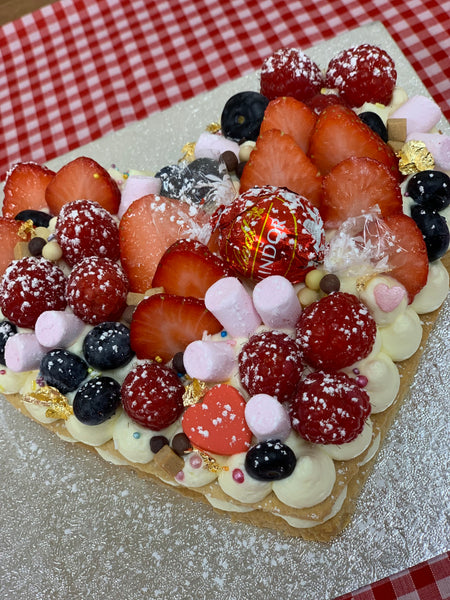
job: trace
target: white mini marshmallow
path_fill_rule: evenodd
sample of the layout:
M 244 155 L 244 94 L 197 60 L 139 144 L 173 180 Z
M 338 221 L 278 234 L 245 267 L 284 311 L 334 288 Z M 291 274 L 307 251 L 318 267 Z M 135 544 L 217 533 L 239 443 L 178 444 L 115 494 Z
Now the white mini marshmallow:
M 228 380 L 236 366 L 236 361 L 235 352 L 232 346 L 226 342 L 218 342 L 197 340 L 191 343 L 186 348 L 183 355 L 183 362 L 185 370 L 189 376 L 206 382 L 222 382 Z
M 5 345 L 5 361 L 6 365 L 11 371 L 18 372 L 30 371 L 39 368 L 40 362 L 42 358 L 48 350 L 39 344 L 35 333 L 17 333 L 8 338 Z
M 161 187 L 161 180 L 155 177 L 144 175 L 129 175 L 122 190 L 121 200 L 118 213 L 120 219 L 132 203 L 136 200 L 144 196 L 151 194 L 159 194 Z
M 240 281 L 234 277 L 228 277 L 217 280 L 206 292 L 204 301 L 207 308 L 218 320 L 230 336 L 235 337 L 247 337 L 252 334 L 257 327 L 261 324 L 261 319 L 254 306 L 250 295 Z
M 415 131 L 408 135 L 406 141 L 415 140 L 422 141 L 428 150 L 433 156 L 436 168 L 446 171 L 450 170 L 450 136 L 438 133 L 429 133 L 417 132 Z
M 273 329 L 277 329 L 294 328 L 301 313 L 301 306 L 294 288 L 291 282 L 283 276 L 274 275 L 266 278 L 257 283 L 253 291 L 253 302 L 256 309 L 263 321 L 265 325 Z
M 250 398 L 245 407 L 245 417 L 248 427 L 259 441 L 271 439 L 277 439 L 283 442 L 289 436 L 291 428 L 289 416 L 287 411 L 283 405 L 279 403 L 277 399 L 272 396 L 265 394 L 257 394 Z
M 199 137 L 195 145 L 195 158 L 209 158 L 215 160 L 219 160 L 220 155 L 227 151 L 232 151 L 239 159 L 239 145 L 235 142 L 226 138 L 222 135 L 218 134 L 214 134 L 207 132 L 203 132 Z
M 46 348 L 66 348 L 72 344 L 81 333 L 86 324 L 72 313 L 64 311 L 49 310 L 42 313 L 38 318 L 35 325 L 35 334 L 39 343 Z
M 389 118 L 405 118 L 407 121 L 407 135 L 413 132 L 429 132 L 439 121 L 442 116 L 442 113 L 438 105 L 431 99 L 425 96 L 417 95 L 410 98 L 389 116 Z

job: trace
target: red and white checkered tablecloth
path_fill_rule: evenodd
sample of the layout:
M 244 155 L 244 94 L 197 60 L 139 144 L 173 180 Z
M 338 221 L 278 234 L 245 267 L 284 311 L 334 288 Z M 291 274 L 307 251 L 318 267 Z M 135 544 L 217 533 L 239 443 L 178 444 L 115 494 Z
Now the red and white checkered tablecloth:
M 309 0 L 287 2 L 283 0 L 264 0 L 252 3 L 242 0 L 222 3 L 203 0 L 161 0 L 157 2 L 142 0 L 62 0 L 0 28 L 0 102 L 1 112 L 0 135 L 0 172 L 2 179 L 8 167 L 22 159 L 43 162 L 172 105 L 260 67 L 262 59 L 272 50 L 283 45 L 296 45 L 304 48 L 342 32 L 373 21 L 381 21 L 409 60 L 446 116 L 450 119 L 450 0 Z
M 303 48 L 372 21 L 381 21 L 410 62 L 446 116 L 450 120 L 450 0 L 305 0 L 301 2 L 280 0 L 209 2 L 205 0 L 160 0 L 154 3 L 143 0 L 62 0 L 0 28 L 0 172 L 2 178 L 13 163 L 26 160 L 46 161 L 160 110 L 257 69 L 268 54 L 279 46 L 294 45 Z M 450 598 L 450 561 L 447 553 L 342 597 L 338 600 L 436 600 Z

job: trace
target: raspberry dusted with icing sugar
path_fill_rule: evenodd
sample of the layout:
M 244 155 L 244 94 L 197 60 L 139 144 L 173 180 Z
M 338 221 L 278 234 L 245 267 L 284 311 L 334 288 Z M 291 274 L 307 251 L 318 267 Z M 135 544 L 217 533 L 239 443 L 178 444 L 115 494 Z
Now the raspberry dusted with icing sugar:
M 297 341 L 302 351 L 304 361 L 313 368 L 333 371 L 345 368 L 366 357 L 372 349 L 376 334 L 376 323 L 365 305 L 354 295 L 343 292 L 334 292 L 305 308 L 298 319 L 296 327 L 297 333 Z
M 369 44 L 362 44 L 340 52 L 329 62 L 325 79 L 326 88 L 337 89 L 341 97 L 352 107 L 362 106 L 366 102 L 388 104 L 391 100 L 397 78 L 397 74 L 394 62 L 387 52 L 380 48 Z
M 341 372 L 332 373 L 316 372 L 308 375 L 300 382 L 297 393 L 290 407 L 290 412 L 292 427 L 304 438 L 312 443 L 323 444 L 341 444 L 349 442 L 356 438 L 362 431 L 366 420 L 370 416 L 371 409 L 369 396 L 352 378 Z
M 324 84 L 322 72 L 318 66 L 305 54 L 299 48 L 281 48 L 264 60 L 260 74 L 260 92 L 270 100 L 283 96 L 289 96 L 301 101 L 307 101 L 320 91 Z
M 183 411 L 183 401 L 184 387 L 177 375 L 170 368 L 151 362 L 139 365 L 129 372 L 122 385 L 121 396 L 124 410 L 129 417 L 144 427 L 157 431 L 164 429 L 176 421 Z
M 90 256 L 106 257 L 114 261 L 118 260 L 120 255 L 118 226 L 109 212 L 97 203 L 89 200 L 77 200 L 63 205 L 57 220 L 55 232 L 57 240 L 63 251 L 63 256 L 71 267 L 81 260 Z
M 120 266 L 107 258 L 89 257 L 76 264 L 69 276 L 67 287 L 67 300 L 75 315 L 85 322 L 94 325 L 106 321 L 118 320 L 126 306 L 126 299 L 128 291 L 128 281 Z
M 296 391 L 302 369 L 301 351 L 297 343 L 288 335 L 280 331 L 264 331 L 253 335 L 243 347 L 239 355 L 239 374 L 242 385 L 251 396 L 258 394 L 267 394 L 276 398 L 280 403 L 290 399 Z
M 48 310 L 64 310 L 67 304 L 65 296 L 66 286 L 66 279 L 61 269 L 48 259 L 33 257 L 27 257 L 12 262 L 6 270 L 0 283 L 0 307 L 4 317 L 20 327 L 33 328 L 39 315 Z

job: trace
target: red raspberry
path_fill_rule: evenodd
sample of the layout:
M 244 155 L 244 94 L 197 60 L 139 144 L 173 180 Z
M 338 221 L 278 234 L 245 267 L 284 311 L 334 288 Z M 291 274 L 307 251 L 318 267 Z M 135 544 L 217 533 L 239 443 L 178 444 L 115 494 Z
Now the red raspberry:
M 276 397 L 280 403 L 290 399 L 296 391 L 302 370 L 301 353 L 299 346 L 291 337 L 280 331 L 265 331 L 253 335 L 243 347 L 239 355 L 239 374 L 242 385 L 250 395 L 263 393 Z
M 0 306 L 4 316 L 12 322 L 21 327 L 28 328 L 33 328 L 40 314 L 48 310 L 64 310 L 67 304 L 65 296 L 66 286 L 66 279 L 61 269 L 52 262 L 41 257 L 26 257 L 11 263 L 5 272 L 0 283 Z
M 118 260 L 120 255 L 118 226 L 111 214 L 97 203 L 89 200 L 76 200 L 63 206 L 57 220 L 55 232 L 57 240 L 63 251 L 64 258 L 71 267 L 81 260 L 90 256 L 106 257 L 114 261 Z
M 356 382 L 344 373 L 340 372 L 332 373 L 316 372 L 308 375 L 299 385 L 297 393 L 290 407 L 290 412 L 292 427 L 304 438 L 312 443 L 325 444 L 340 444 L 352 441 L 360 434 L 371 411 L 370 400 L 368 394 L 358 386 Z
M 169 368 L 155 363 L 149 362 L 139 365 L 129 372 L 122 385 L 121 392 L 123 407 L 129 417 L 143 426 L 158 432 L 176 421 L 183 411 L 183 401 L 184 387 L 176 374 Z
M 360 302 L 356 296 L 343 292 L 334 292 L 305 308 L 297 321 L 297 341 L 302 351 L 304 361 L 310 366 L 316 369 L 323 369 L 331 371 L 342 369 L 366 357 L 370 352 L 374 344 L 376 332 L 376 323 L 365 305 Z
M 313 96 L 320 91 L 324 84 L 322 72 L 316 64 L 298 48 L 282 48 L 275 52 L 263 62 L 260 74 L 260 92 L 270 100 L 282 96 L 290 96 L 304 102 L 308 100 Z
M 368 44 L 364 44 L 341 51 L 329 62 L 325 79 L 325 86 L 332 89 L 337 88 L 344 100 L 352 107 L 358 107 L 366 102 L 387 104 L 390 102 L 397 78 L 397 74 L 394 62 L 387 52 L 376 46 Z
M 111 321 L 119 319 L 126 305 L 126 299 L 128 291 L 128 281 L 120 266 L 107 258 L 89 257 L 76 264 L 68 278 L 67 291 L 67 300 L 75 315 L 85 322 L 93 325 L 106 321 Z

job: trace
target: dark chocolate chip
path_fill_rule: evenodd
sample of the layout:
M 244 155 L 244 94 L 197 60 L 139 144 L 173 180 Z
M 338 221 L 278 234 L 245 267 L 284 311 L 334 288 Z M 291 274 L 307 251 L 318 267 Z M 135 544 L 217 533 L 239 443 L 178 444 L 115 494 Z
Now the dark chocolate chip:
M 172 441 L 171 447 L 179 456 L 183 456 L 186 452 L 192 449 L 191 443 L 188 438 L 185 434 L 181 432 L 175 435 Z
M 31 255 L 34 256 L 39 256 L 42 254 L 42 250 L 44 246 L 45 246 L 47 242 L 44 238 L 38 237 L 34 237 L 29 241 L 28 245 L 28 249 Z
M 340 287 L 340 280 L 336 275 L 332 274 L 327 274 L 321 279 L 320 284 L 320 288 L 324 293 L 328 294 L 339 291 Z
M 164 446 L 169 444 L 168 440 L 165 436 L 161 435 L 154 435 L 150 440 L 150 447 L 151 451 L 155 454 L 159 452 Z

